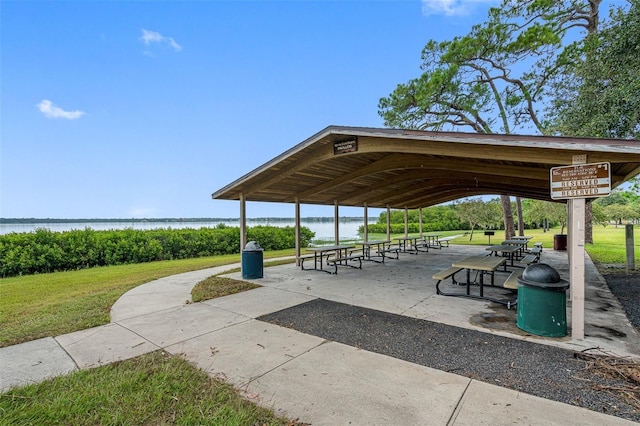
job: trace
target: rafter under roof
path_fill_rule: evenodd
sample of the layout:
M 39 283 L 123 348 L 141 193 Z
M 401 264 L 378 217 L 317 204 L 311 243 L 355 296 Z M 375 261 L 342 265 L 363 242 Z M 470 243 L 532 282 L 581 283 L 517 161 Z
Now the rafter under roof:
M 550 201 L 550 168 L 572 164 L 574 155 L 586 155 L 588 163 L 609 162 L 611 166 L 611 183 L 614 188 L 640 173 L 640 140 L 622 140 L 508 135 L 488 135 L 472 133 L 440 132 L 330 126 L 249 173 L 212 194 L 212 199 L 239 200 L 242 193 L 246 201 L 293 203 L 296 199 L 303 204 L 359 206 L 402 208 L 421 208 L 470 196 L 502 194 Z M 346 152 L 336 153 L 334 146 L 346 141 Z M 355 146 L 349 141 L 357 141 L 357 150 L 353 150 Z

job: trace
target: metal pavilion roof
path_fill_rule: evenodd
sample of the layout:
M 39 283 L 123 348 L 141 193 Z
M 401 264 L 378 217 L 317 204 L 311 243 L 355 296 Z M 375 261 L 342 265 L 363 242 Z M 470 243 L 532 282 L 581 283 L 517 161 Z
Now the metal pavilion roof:
M 247 201 L 291 203 L 297 200 L 303 204 L 358 206 L 402 208 L 421 208 L 469 196 L 501 194 L 551 201 L 550 190 L 550 169 L 557 166 L 570 165 L 575 155 L 586 155 L 587 163 L 606 162 L 611 163 L 611 184 L 613 188 L 640 173 L 640 140 L 623 140 L 487 134 L 330 126 L 212 194 L 213 199 L 239 200 L 242 194 Z

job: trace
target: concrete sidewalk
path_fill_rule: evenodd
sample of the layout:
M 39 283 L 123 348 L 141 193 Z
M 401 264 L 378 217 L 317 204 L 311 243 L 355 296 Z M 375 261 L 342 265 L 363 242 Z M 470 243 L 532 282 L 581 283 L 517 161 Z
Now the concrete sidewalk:
M 589 410 L 548 400 L 330 341 L 256 320 L 259 316 L 297 305 L 320 297 L 312 290 L 323 280 L 341 277 L 305 271 L 303 275 L 292 265 L 269 268 L 264 275 L 278 277 L 256 281 L 264 287 L 238 294 L 194 304 L 189 302 L 191 289 L 199 280 L 240 265 L 229 265 L 164 278 L 139 286 L 126 294 L 112 307 L 112 323 L 104 326 L 0 349 L 1 379 L 0 386 L 4 392 L 12 387 L 41 381 L 47 378 L 130 358 L 159 349 L 181 355 L 211 375 L 226 380 L 240 389 L 246 397 L 287 417 L 316 425 L 357 424 L 367 425 L 416 424 L 453 425 L 549 424 L 612 425 L 635 423 Z M 405 302 L 406 292 L 389 291 L 381 296 L 394 306 Z M 353 289 L 334 286 L 324 287 L 345 300 L 354 295 Z

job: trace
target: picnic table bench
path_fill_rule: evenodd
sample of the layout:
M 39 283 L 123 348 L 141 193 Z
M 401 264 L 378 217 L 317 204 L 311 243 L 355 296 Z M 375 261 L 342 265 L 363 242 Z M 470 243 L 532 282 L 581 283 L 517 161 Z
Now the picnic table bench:
M 398 246 L 390 245 L 386 247 L 386 248 L 378 250 L 378 254 L 379 252 L 384 258 L 388 257 L 394 259 L 399 259 L 400 247 Z M 395 253 L 395 256 L 391 256 L 392 253 Z
M 332 265 L 336 268 L 334 273 L 337 273 L 337 269 L 338 265 L 342 265 L 347 266 L 358 269 L 362 269 L 362 261 L 364 258 L 364 254 L 353 253 L 345 256 L 335 257 L 331 257 L 327 259 L 327 263 Z M 348 263 L 351 261 L 358 261 L 358 266 L 352 265 Z
M 505 281 L 503 284 L 504 288 L 517 291 L 518 289 L 518 278 L 522 277 L 523 270 L 519 270 L 517 271 L 513 271 Z M 512 301 L 507 301 L 506 304 L 507 308 L 510 309 L 517 304 L 517 298 Z
M 518 288 L 518 284 L 517 279 L 521 277 L 523 272 L 522 270 L 517 270 L 519 271 L 513 271 L 507 279 L 503 284 L 503 287 L 509 289 L 513 290 L 517 290 Z
M 303 263 L 307 260 L 311 259 L 315 259 L 318 257 L 314 254 L 304 254 L 306 255 L 301 255 L 297 258 L 300 260 L 300 265 L 302 270 L 307 270 L 314 269 L 316 268 L 305 268 Z M 328 258 L 329 257 L 329 253 L 325 254 L 323 255 Z
M 446 243 L 446 247 L 449 247 L 449 242 L 454 239 L 458 238 L 460 236 L 450 236 L 446 237 L 440 238 L 437 240 L 437 242 L 441 248 L 443 245 L 443 243 Z
M 447 278 L 451 277 L 453 283 L 457 283 L 455 280 L 455 274 L 463 269 L 464 268 L 454 267 L 453 266 L 446 269 L 435 274 L 433 274 L 432 279 L 437 280 L 438 280 L 438 282 L 437 286 L 439 285 L 440 281 L 447 279 Z
M 536 246 L 528 251 L 529 254 L 528 254 L 521 259 L 520 262 L 527 264 L 535 263 L 539 261 L 542 253 L 542 249 L 541 244 L 540 242 L 540 246 Z

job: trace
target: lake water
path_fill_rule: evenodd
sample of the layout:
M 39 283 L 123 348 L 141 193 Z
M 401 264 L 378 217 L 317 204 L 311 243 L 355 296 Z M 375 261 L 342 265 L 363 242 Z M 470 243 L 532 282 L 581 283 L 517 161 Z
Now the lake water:
M 94 230 L 127 229 L 150 229 L 169 228 L 176 229 L 191 228 L 198 229 L 202 227 L 215 227 L 221 223 L 229 226 L 238 227 L 239 221 L 186 222 L 150 221 L 143 222 L 133 221 L 131 222 L 99 222 L 61 223 L 53 222 L 0 224 L 0 235 L 16 232 L 20 233 L 31 232 L 38 228 L 46 228 L 54 232 L 61 232 L 76 229 L 90 228 Z M 315 239 L 332 241 L 334 237 L 334 223 L 330 221 L 323 222 L 313 221 L 301 221 L 301 225 L 310 228 L 315 234 Z M 339 221 L 339 231 L 341 239 L 359 238 L 358 229 L 364 221 L 349 221 Z M 292 218 L 290 221 L 277 221 L 271 222 L 264 220 L 247 220 L 247 226 L 268 225 L 283 227 L 296 225 Z

